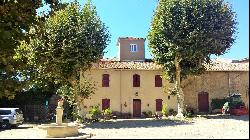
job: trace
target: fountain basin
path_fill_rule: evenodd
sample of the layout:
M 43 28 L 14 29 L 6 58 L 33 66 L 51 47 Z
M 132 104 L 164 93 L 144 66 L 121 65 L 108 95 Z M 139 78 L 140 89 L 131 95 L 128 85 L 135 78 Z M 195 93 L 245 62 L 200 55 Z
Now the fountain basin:
M 47 137 L 50 138 L 62 138 L 66 137 L 75 136 L 79 134 L 78 130 L 78 126 L 77 126 L 74 124 L 63 123 L 60 125 L 59 125 L 55 123 L 50 123 L 52 124 L 42 124 L 37 127 L 39 128 L 47 131 Z

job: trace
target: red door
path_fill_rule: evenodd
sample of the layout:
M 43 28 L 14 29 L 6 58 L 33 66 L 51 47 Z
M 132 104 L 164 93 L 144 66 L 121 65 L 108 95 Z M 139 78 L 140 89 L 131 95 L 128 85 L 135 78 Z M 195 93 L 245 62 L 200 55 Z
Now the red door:
M 209 111 L 209 107 L 208 94 L 207 92 L 200 92 L 198 95 L 198 106 L 199 112 L 208 112 Z
M 108 108 L 110 108 L 110 99 L 102 99 L 102 110 L 104 110 Z
M 139 99 L 133 99 L 133 117 L 141 117 L 141 100 Z

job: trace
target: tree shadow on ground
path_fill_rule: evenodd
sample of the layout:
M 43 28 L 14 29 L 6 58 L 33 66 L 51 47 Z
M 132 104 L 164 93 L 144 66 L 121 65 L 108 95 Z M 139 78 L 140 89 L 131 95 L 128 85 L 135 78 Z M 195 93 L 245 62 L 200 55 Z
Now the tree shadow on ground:
M 211 114 L 213 115 L 210 114 L 208 115 L 199 115 L 199 117 L 202 117 L 208 119 L 232 119 L 245 121 L 249 121 L 249 115 L 235 116 L 236 115 L 222 114 Z
M 193 124 L 193 122 L 180 120 L 170 120 L 166 119 L 158 120 L 144 120 L 146 119 L 138 120 L 119 120 L 119 119 L 115 122 L 110 122 L 112 121 L 104 122 L 97 122 L 85 125 L 85 128 L 100 129 L 109 129 L 116 128 L 114 129 L 127 128 L 144 128 L 161 127 L 169 126 L 182 125 L 189 125 Z
M 19 127 L 13 127 L 5 129 L 1 128 L 0 127 L 0 132 L 3 131 L 17 129 L 23 129 L 34 128 L 31 126 L 27 126 L 23 127 L 17 126 Z

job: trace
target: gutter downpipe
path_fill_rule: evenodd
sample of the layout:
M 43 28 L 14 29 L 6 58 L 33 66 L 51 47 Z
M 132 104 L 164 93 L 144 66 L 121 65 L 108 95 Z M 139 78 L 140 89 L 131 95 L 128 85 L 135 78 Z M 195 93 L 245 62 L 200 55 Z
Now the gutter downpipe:
M 229 74 L 230 74 L 228 70 L 228 95 L 230 96 L 230 75 Z
M 121 75 L 122 70 L 120 70 L 120 111 L 122 114 L 122 106 L 121 97 L 122 99 L 121 94 L 122 96 L 121 92 L 122 84 L 121 86 L 122 77 L 122 73 Z

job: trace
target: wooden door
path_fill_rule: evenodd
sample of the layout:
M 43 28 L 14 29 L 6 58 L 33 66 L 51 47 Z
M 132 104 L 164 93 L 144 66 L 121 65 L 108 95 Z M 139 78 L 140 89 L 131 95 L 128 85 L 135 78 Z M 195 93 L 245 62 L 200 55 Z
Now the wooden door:
M 139 99 L 133 99 L 133 117 L 141 117 L 141 100 Z
M 208 112 L 209 110 L 209 103 L 208 98 L 209 100 L 208 95 L 208 93 L 206 92 L 200 92 L 198 95 L 198 106 L 199 112 Z

